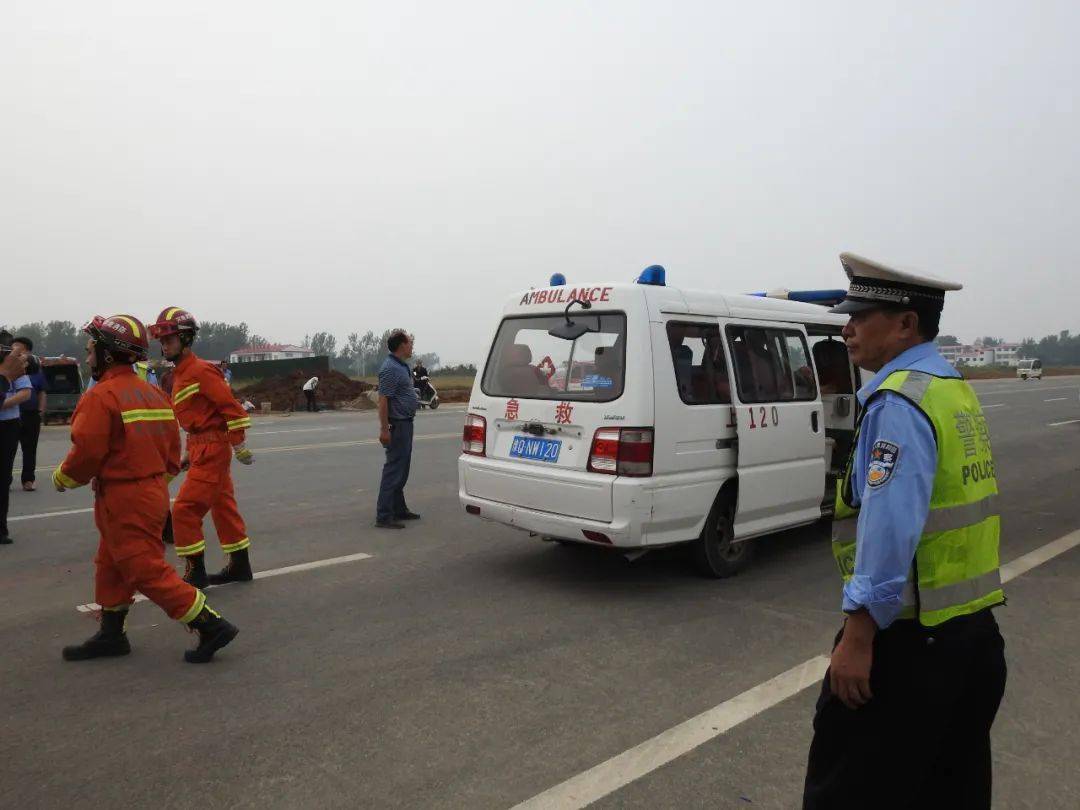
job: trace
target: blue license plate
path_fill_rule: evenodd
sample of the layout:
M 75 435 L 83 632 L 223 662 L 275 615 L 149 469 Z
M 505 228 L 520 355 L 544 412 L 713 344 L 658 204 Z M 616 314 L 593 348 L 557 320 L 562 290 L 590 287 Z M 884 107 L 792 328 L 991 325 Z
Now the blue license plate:
M 561 447 L 561 440 L 553 440 L 519 436 L 515 436 L 510 449 L 510 457 L 540 461 L 550 463 L 557 463 Z

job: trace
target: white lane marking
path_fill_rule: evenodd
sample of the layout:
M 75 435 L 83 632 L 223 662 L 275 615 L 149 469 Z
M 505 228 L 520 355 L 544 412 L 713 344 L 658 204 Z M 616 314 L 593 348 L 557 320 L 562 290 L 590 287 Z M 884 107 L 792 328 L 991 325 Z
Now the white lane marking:
M 999 404 L 985 405 L 982 406 L 983 410 L 995 408 L 1006 407 L 1005 403 L 997 403 Z
M 1068 399 L 1067 397 L 1056 397 L 1054 398 L 1045 399 L 1044 401 L 1045 403 L 1052 402 L 1060 401 L 1064 401 Z
M 1080 530 L 1077 530 L 1028 553 L 1006 564 L 1001 567 L 1001 582 L 1006 583 L 1018 577 L 1079 545 L 1080 545 Z
M 357 553 L 349 555 L 287 566 L 254 573 L 254 579 L 264 579 L 302 571 L 312 570 L 350 562 L 373 558 L 371 554 Z M 89 603 L 77 606 L 77 610 L 81 612 L 93 612 L 101 610 L 101 606 L 96 603 Z M 142 593 L 135 595 L 135 602 L 148 601 Z M 220 585 L 208 585 L 204 590 L 208 590 L 224 586 Z
M 1057 391 L 1066 391 L 1070 390 L 1074 391 L 1078 390 L 1078 386 L 1074 385 L 1072 386 L 1044 387 L 1017 390 L 1013 389 L 1004 389 L 991 391 L 987 391 L 976 389 L 977 396 L 992 396 L 1037 393 Z
M 343 426 L 326 426 L 322 427 L 302 428 L 281 430 L 249 432 L 245 435 L 250 436 L 270 435 L 286 433 L 311 432 L 343 430 Z
M 378 439 L 366 439 L 337 442 L 262 448 L 257 448 L 253 450 L 257 458 L 259 454 L 313 449 L 343 447 L 376 445 L 380 443 Z M 414 437 L 414 442 L 428 440 L 435 440 L 451 438 L 460 438 L 461 434 L 460 432 L 419 435 Z
M 810 687 L 820 683 L 829 665 L 829 657 L 821 654 L 702 713 L 515 806 L 511 810 L 580 810 L 724 733 L 745 721 Z M 1001 567 L 1002 582 L 1006 583 L 1080 544 L 1080 529 L 1028 553 Z
M 562 810 L 566 808 L 583 808 L 637 779 L 685 754 L 765 710 L 820 682 L 829 665 L 830 657 L 822 655 L 811 659 L 708 710 L 573 778 L 515 806 L 512 810 Z
M 21 521 L 46 518 L 69 515 L 91 513 L 95 510 L 92 506 L 86 508 L 63 510 L 56 510 L 48 512 L 27 515 L 9 516 L 7 521 Z M 170 503 L 175 503 L 176 497 L 170 499 Z
M 360 440 L 263 448 L 254 448 L 256 458 L 259 454 L 298 451 L 313 449 L 358 446 L 368 446 L 380 444 L 377 439 Z M 29 515 L 9 516 L 8 521 L 21 521 L 77 514 L 84 514 L 93 512 L 93 507 L 79 509 L 55 511 Z M 414 436 L 414 442 L 455 438 L 460 438 L 461 432 L 454 432 Z
M 1071 424 L 1080 423 L 1080 419 L 1074 419 L 1070 420 L 1062 421 L 1060 422 L 1048 423 L 1048 426 L 1053 427 L 1067 425 Z

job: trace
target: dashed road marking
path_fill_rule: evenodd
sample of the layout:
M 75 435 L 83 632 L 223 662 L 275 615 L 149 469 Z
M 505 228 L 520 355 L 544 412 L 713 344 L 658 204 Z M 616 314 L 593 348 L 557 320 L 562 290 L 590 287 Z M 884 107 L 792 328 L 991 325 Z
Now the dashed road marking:
M 1080 419 L 1074 419 L 1070 420 L 1062 421 L 1060 422 L 1048 423 L 1048 426 L 1052 427 L 1056 427 L 1071 424 L 1080 423 Z
M 982 406 L 983 410 L 995 408 L 1006 407 L 1005 403 L 997 403 L 999 404 L 986 405 Z
M 829 665 L 829 656 L 820 654 L 722 703 L 515 806 L 512 810 L 580 810 L 706 743 L 751 718 L 808 688 L 820 683 Z M 1080 529 L 1028 553 L 1001 567 L 1001 580 L 1005 583 L 1080 545 Z
M 287 566 L 275 569 L 255 572 L 254 579 L 259 580 L 297 572 L 317 569 L 362 560 L 371 559 L 373 555 L 362 553 L 358 553 L 338 557 Z M 86 613 L 99 611 L 102 607 L 95 602 L 76 606 L 77 611 Z M 135 602 L 148 601 L 142 593 L 135 595 Z M 210 585 L 201 590 L 208 590 L 224 586 L 220 585 Z
M 1054 397 L 1056 398 L 1052 398 L 1046 399 L 1043 401 L 1046 403 L 1060 401 L 1064 401 L 1068 399 L 1067 397 Z

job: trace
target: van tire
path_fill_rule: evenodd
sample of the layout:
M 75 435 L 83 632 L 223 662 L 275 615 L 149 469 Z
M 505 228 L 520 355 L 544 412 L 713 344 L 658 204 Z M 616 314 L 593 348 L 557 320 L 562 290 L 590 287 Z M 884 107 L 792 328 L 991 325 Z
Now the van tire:
M 692 545 L 692 555 L 698 571 L 704 576 L 712 578 L 726 578 L 734 575 L 746 567 L 752 556 L 752 542 L 733 543 L 735 506 L 734 498 L 724 491 L 718 498 L 707 519 L 701 535 Z

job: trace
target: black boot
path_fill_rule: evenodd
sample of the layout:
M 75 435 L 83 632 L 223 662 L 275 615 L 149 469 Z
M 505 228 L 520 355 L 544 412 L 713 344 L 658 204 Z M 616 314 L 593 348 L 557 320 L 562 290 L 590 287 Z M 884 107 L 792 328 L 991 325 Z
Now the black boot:
M 184 581 L 196 588 L 205 588 L 208 583 L 207 573 L 205 568 L 204 555 L 200 553 L 195 555 L 185 556 L 185 572 L 183 576 Z
M 128 610 L 102 611 L 100 630 L 82 644 L 65 647 L 62 652 L 64 660 L 71 661 L 87 660 L 99 657 L 107 657 L 127 655 L 131 650 L 124 628 Z
M 249 561 L 248 548 L 230 553 L 227 565 L 218 573 L 209 575 L 208 580 L 210 584 L 217 585 L 233 582 L 250 582 L 254 578 Z
M 198 634 L 199 642 L 196 648 L 184 652 L 184 660 L 189 663 L 207 663 L 211 661 L 215 652 L 230 643 L 239 632 L 238 628 L 222 618 L 218 613 L 208 606 L 204 606 L 198 616 L 190 622 L 189 627 Z

